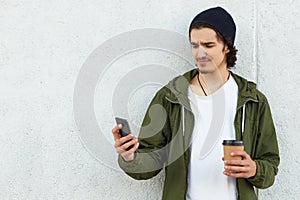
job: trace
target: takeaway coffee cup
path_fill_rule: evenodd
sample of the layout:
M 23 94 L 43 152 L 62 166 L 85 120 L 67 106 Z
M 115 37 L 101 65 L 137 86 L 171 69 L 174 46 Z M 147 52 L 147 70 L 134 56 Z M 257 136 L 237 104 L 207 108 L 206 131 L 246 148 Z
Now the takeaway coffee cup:
M 231 152 L 236 151 L 240 151 L 244 150 L 244 145 L 243 141 L 235 140 L 223 140 L 223 146 L 224 156 L 224 160 L 242 160 L 242 157 L 240 156 L 230 156 Z

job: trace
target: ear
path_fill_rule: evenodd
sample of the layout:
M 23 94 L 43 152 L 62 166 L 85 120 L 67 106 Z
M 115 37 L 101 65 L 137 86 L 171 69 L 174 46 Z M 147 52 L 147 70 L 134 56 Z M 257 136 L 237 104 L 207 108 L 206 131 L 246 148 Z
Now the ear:
M 224 50 L 226 54 L 230 52 L 230 51 L 227 45 L 225 45 L 224 48 Z

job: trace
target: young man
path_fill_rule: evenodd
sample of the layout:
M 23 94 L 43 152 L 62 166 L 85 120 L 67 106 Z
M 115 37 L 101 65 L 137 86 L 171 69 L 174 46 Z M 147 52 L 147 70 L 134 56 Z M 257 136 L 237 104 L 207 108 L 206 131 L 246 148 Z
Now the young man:
M 148 179 L 158 174 L 165 167 L 165 181 L 162 199 L 175 200 L 192 199 L 241 199 L 258 199 L 253 188 L 266 188 L 272 185 L 278 170 L 279 156 L 276 134 L 268 102 L 264 95 L 256 89 L 256 85 L 228 70 L 235 65 L 237 51 L 234 46 L 236 28 L 233 20 L 229 13 L 219 6 L 203 11 L 196 16 L 191 23 L 189 33 L 190 42 L 192 47 L 192 52 L 197 68 L 171 80 L 168 85 L 159 90 L 149 106 L 140 131 L 138 140 L 132 135 L 120 138 L 119 132 L 121 125 L 116 126 L 112 131 L 115 141 L 115 147 L 119 155 L 119 165 L 127 174 L 136 179 Z M 241 156 L 242 160 L 232 161 L 223 159 L 222 139 L 244 140 L 244 151 L 233 151 L 232 156 Z M 134 145 L 130 150 L 126 150 L 130 145 Z

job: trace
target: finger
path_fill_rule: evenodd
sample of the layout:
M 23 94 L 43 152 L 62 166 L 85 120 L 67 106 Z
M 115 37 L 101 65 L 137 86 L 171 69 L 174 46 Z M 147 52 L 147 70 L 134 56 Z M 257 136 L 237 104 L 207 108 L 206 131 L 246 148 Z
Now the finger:
M 135 147 L 133 147 L 129 150 L 128 151 L 124 150 L 123 151 L 120 155 L 124 158 L 128 158 L 132 155 L 133 155 L 135 151 L 138 149 L 139 143 L 137 143 L 133 146 Z M 135 156 L 131 156 L 133 157 Z
M 117 132 L 122 128 L 122 124 L 119 124 L 115 126 L 112 130 L 112 132 Z
M 252 159 L 249 154 L 246 153 L 245 158 L 244 156 L 244 160 L 252 160 Z
M 125 150 L 120 146 L 118 147 L 116 147 L 116 151 L 117 153 L 122 155 L 126 150 Z
M 246 158 L 248 154 L 244 151 L 233 151 L 233 153 L 232 151 L 230 155 L 233 156 L 243 156 L 241 157 Z
M 249 167 L 237 166 L 224 166 L 225 171 L 233 172 L 237 173 L 236 172 L 240 173 L 243 172 L 249 172 L 250 168 Z
M 120 124 L 116 126 L 112 129 L 112 133 L 114 137 L 114 140 L 116 140 L 120 138 L 119 130 L 122 128 L 122 125 Z
M 224 174 L 231 177 L 236 178 L 245 178 L 248 177 L 244 174 L 246 173 L 235 173 L 237 172 L 233 173 L 228 171 L 224 171 L 223 174 Z
M 246 165 L 247 162 L 244 160 L 225 160 L 224 163 L 225 165 L 236 166 L 242 166 Z
M 138 149 L 139 145 L 138 141 L 128 152 L 129 153 L 133 153 Z
M 135 136 L 131 134 L 123 137 L 121 137 L 116 139 L 115 142 L 115 147 L 117 147 L 121 146 L 125 143 L 133 139 L 135 139 Z
M 253 176 L 248 172 L 240 172 L 226 171 L 226 169 L 223 173 L 228 176 L 236 178 L 248 178 Z
M 128 141 L 136 139 L 134 135 L 132 134 L 128 134 L 130 135 L 127 135 L 123 137 L 122 136 L 119 140 L 119 142 L 123 144 L 124 143 L 128 142 Z
M 125 144 L 126 144 L 132 140 L 135 140 L 136 139 L 134 135 L 130 134 L 132 135 L 128 135 L 119 139 L 115 140 L 115 142 L 114 146 L 116 149 L 119 148 L 123 149 L 122 145 L 123 146 Z M 118 153 L 122 153 L 124 151 L 118 150 L 117 151 Z
M 127 142 L 120 147 L 123 148 L 125 151 L 131 146 L 137 145 L 135 144 L 138 143 L 138 140 L 136 139 L 134 139 L 132 140 L 128 142 Z

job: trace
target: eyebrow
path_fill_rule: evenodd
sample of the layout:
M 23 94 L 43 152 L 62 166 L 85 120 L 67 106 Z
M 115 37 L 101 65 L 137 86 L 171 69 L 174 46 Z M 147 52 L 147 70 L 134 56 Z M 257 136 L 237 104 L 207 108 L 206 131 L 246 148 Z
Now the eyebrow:
M 215 42 L 199 42 L 204 45 L 208 45 L 215 44 Z M 190 42 L 191 45 L 198 45 L 198 44 L 194 42 Z

